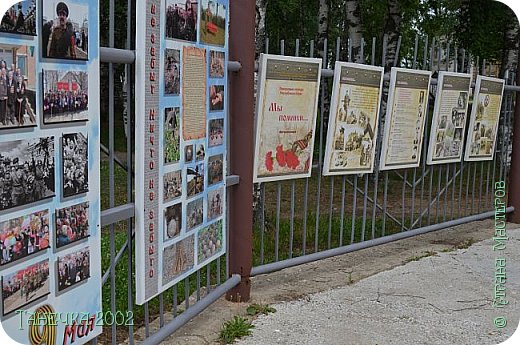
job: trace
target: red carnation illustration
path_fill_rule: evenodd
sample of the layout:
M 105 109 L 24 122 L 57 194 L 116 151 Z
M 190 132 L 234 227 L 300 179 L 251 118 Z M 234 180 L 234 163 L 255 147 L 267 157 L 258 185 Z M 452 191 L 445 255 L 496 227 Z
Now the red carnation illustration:
M 300 163 L 298 158 L 292 150 L 288 150 L 285 152 L 287 165 L 290 168 L 295 169 L 299 166 L 299 162 Z
M 283 150 L 283 146 L 282 145 L 278 145 L 276 149 L 276 159 L 280 167 L 282 167 L 286 166 L 286 159 L 285 154 Z
M 272 171 L 273 169 L 273 164 L 272 151 L 268 151 L 265 157 L 265 164 L 268 171 Z

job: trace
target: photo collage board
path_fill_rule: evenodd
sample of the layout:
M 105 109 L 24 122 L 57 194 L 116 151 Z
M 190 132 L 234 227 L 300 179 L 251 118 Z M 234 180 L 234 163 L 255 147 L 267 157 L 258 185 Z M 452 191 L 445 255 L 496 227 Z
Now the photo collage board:
M 224 0 L 143 0 L 137 3 L 137 57 L 136 84 L 142 86 L 137 93 L 137 111 L 146 114 L 137 118 L 136 135 L 136 217 L 137 231 L 136 244 L 137 256 L 144 258 L 136 263 L 136 302 L 142 304 L 222 255 L 226 253 L 226 188 L 225 184 L 227 153 L 227 79 L 229 2 Z
M 85 325 L 101 310 L 101 269 L 99 145 L 99 53 L 98 0 L 60 0 L 56 1 L 26 0 L 16 4 L 1 16 L 0 31 L 0 272 L 2 288 L 0 314 L 2 325 L 11 338 L 21 343 L 37 343 L 46 337 L 47 344 L 86 343 L 101 333 L 102 327 L 96 324 L 86 327 L 80 337 L 71 327 Z M 43 327 L 23 320 L 25 313 L 75 313 L 77 318 Z

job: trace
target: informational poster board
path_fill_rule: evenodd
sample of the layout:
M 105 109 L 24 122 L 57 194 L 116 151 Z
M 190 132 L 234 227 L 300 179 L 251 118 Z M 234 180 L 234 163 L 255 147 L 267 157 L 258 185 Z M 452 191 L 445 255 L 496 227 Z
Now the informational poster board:
M 136 258 L 136 302 L 142 304 L 226 253 L 226 188 L 225 184 L 227 153 L 226 139 L 227 127 L 227 80 L 229 0 L 137 0 L 136 66 L 136 191 Z
M 321 59 L 292 57 L 262 54 L 260 58 L 260 66 L 258 82 L 258 96 L 256 116 L 256 134 L 254 172 L 254 182 L 262 182 L 275 181 L 307 177 L 311 175 L 319 89 L 321 74 Z
M 391 76 L 383 140 L 380 163 L 380 170 L 388 170 L 405 168 L 418 167 L 420 163 L 421 154 L 426 113 L 427 108 L 431 71 L 414 70 L 399 68 L 391 68 Z
M 2 326 L 11 338 L 23 344 L 82 344 L 90 341 L 101 333 L 103 321 L 101 302 L 100 172 L 99 101 L 99 9 L 97 0 L 30 1 L 19 2 L 1 16 L 0 35 L 0 271 L 2 290 L 0 318 Z
M 380 102 L 382 90 L 384 68 L 344 62 L 336 62 L 332 97 L 331 114 L 329 118 L 327 141 L 324 162 L 323 175 L 339 175 L 369 173 L 373 172 L 375 151 L 378 131 Z
M 462 158 L 463 147 L 465 138 L 465 133 L 471 84 L 471 76 L 468 74 L 455 73 L 440 71 L 438 79 L 437 94 L 434 108 L 431 131 L 427 161 L 428 164 L 437 164 L 459 162 Z
M 466 143 L 465 157 L 465 161 L 478 161 L 493 160 L 496 143 L 503 94 L 505 81 L 501 79 L 481 76 L 477 76 L 475 90 L 468 132 L 468 139 Z

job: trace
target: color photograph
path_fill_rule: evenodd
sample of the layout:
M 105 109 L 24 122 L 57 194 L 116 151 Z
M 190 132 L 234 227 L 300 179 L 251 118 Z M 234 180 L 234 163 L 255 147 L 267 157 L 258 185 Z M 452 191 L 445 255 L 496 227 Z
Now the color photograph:
M 201 263 L 221 252 L 223 244 L 223 228 L 222 219 L 212 224 L 201 229 L 198 234 L 198 263 Z
M 211 85 L 210 88 L 210 95 L 209 93 L 210 101 L 210 111 L 222 111 L 224 108 L 224 85 Z
M 63 169 L 62 173 L 63 189 L 63 196 L 68 197 L 88 192 L 89 188 L 88 177 L 88 138 L 80 133 L 75 133 L 71 134 L 64 134 L 62 140 L 62 153 Z
M 166 108 L 165 111 L 164 136 L 164 163 L 169 164 L 178 162 L 180 158 L 180 110 L 179 106 L 174 108 Z
M 204 160 L 205 156 L 205 151 L 204 144 L 197 144 L 196 147 L 196 161 L 200 161 Z
M 62 291 L 83 281 L 88 279 L 90 276 L 90 250 L 88 246 L 76 252 L 58 258 L 58 291 Z
M 164 201 L 165 203 L 174 200 L 182 195 L 182 179 L 181 170 L 170 172 L 165 174 L 163 178 L 164 183 L 163 187 Z
M 213 51 L 210 51 L 210 73 L 209 73 L 211 78 L 223 78 L 225 75 L 225 52 L 215 51 L 211 50 Z
M 167 207 L 165 211 L 165 234 L 164 239 L 167 240 L 177 237 L 180 233 L 182 229 L 182 202 L 174 205 Z
M 56 247 L 59 248 L 74 242 L 79 241 L 89 236 L 89 205 L 88 201 L 83 203 L 56 210 L 56 225 L 55 229 L 56 233 Z
M 54 137 L 44 137 L 38 139 L 20 140 L 0 143 L 0 185 L 3 186 L 1 190 L 0 211 L 19 206 L 25 205 L 51 197 L 55 195 L 54 164 Z
M 37 36 L 36 13 L 36 0 L 27 0 L 19 2 L 11 7 L 2 17 L 0 25 L 0 32 L 33 36 Z
M 204 192 L 204 163 L 199 163 L 195 167 L 187 168 L 187 178 L 186 176 L 187 184 L 187 197 L 191 197 L 200 193 Z
M 191 202 L 187 204 L 187 230 L 190 230 L 203 223 L 203 199 L 202 197 L 198 199 Z
M 221 46 L 225 46 L 226 30 L 226 15 L 227 9 L 225 5 L 215 0 L 201 0 L 201 17 L 200 26 L 201 42 L 214 45 Z
M 221 188 L 208 192 L 208 221 L 219 217 L 223 214 L 224 198 L 224 188 Z
M 66 122 L 83 121 L 88 121 L 88 74 L 82 71 L 56 70 L 43 70 L 43 121 L 45 124 Z
M 211 147 L 222 145 L 224 141 L 224 119 L 214 119 L 209 121 L 209 131 L 208 146 Z
M 194 236 L 192 235 L 164 249 L 163 256 L 163 285 L 168 284 L 183 273 L 193 268 L 195 259 Z
M 0 249 L 1 251 L 0 264 L 5 265 L 27 257 L 49 248 L 49 211 L 45 210 L 5 221 L 0 224 Z
M 209 157 L 208 162 L 208 185 L 212 185 L 220 182 L 223 181 L 223 166 L 224 168 L 223 155 L 222 154 Z
M 172 39 L 176 39 L 194 42 L 197 40 L 197 18 L 198 4 L 197 0 L 166 0 L 166 37 Z
M 180 92 L 180 51 L 176 49 L 166 49 L 164 58 L 165 60 L 164 79 L 164 88 L 165 86 L 164 95 L 178 95 Z

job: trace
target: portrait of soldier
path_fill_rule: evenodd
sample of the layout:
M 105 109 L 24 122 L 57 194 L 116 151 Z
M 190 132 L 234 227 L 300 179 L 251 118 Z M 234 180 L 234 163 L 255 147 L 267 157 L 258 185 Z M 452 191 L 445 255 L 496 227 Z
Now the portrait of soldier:
M 56 7 L 56 13 L 58 17 L 58 24 L 53 28 L 48 49 L 48 57 L 55 58 L 76 58 L 75 53 L 75 37 L 72 23 L 68 22 L 69 11 L 68 7 L 64 2 L 59 2 Z

